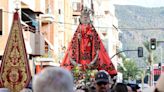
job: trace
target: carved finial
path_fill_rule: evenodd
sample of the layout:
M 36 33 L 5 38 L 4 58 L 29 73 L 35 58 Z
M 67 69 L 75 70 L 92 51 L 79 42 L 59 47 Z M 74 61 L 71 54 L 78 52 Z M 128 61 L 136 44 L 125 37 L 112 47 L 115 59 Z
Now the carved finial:
M 15 0 L 15 9 L 17 13 L 20 7 L 20 1 L 19 0 Z

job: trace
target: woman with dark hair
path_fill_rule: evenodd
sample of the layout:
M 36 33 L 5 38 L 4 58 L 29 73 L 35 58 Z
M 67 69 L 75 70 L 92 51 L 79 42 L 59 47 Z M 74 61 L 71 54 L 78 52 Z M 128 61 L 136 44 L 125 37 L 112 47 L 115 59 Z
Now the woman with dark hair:
M 127 85 L 122 83 L 117 83 L 114 87 L 113 92 L 128 92 Z
M 126 85 L 130 87 L 131 87 L 133 92 L 140 92 L 140 86 L 139 88 L 138 84 L 133 84 L 130 83 Z

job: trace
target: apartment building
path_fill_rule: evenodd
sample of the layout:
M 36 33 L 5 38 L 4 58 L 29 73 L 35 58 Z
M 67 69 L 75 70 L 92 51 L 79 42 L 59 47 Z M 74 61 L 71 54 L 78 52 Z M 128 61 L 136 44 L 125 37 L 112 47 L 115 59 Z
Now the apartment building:
M 73 20 L 73 25 L 74 23 L 73 27 L 72 25 L 73 31 L 76 31 L 77 27 L 79 24 L 79 20 L 81 13 L 82 6 L 83 2 L 83 0 L 73 0 L 72 3 L 72 8 L 73 14 L 72 12 Z
M 85 1 L 85 0 L 83 2 L 84 6 L 85 6 L 93 10 L 94 11 L 94 15 L 92 19 L 94 27 L 95 27 L 97 32 L 98 32 L 100 37 L 102 40 L 109 55 L 111 57 L 115 54 L 116 54 L 117 50 L 118 49 L 122 47 L 122 45 L 120 41 L 119 40 L 119 35 L 120 31 L 118 29 L 118 21 L 115 15 L 115 8 L 112 2 L 112 0 L 89 0 Z M 120 59 L 116 56 L 113 59 L 112 57 L 112 61 L 116 68 L 117 70 L 117 61 L 120 61 Z
M 8 16 L 9 18 L 8 7 L 8 1 L 7 0 L 5 1 L 1 0 L 0 7 L 0 59 L 2 59 L 3 52 L 4 50 L 8 35 L 9 30 L 10 29 L 6 26 L 3 25 L 8 25 L 8 20 L 9 22 Z
M 102 40 L 109 55 L 116 69 L 117 69 L 117 66 L 122 65 L 120 66 L 124 68 L 123 64 L 122 63 L 122 58 L 118 56 L 117 55 L 113 57 L 113 55 L 115 55 L 118 51 L 118 50 L 122 48 L 122 44 L 119 39 L 119 35 L 121 31 L 118 28 L 118 21 L 115 15 L 115 8 L 112 0 L 94 0 L 94 17 L 93 22 L 96 29 L 100 36 L 100 37 Z M 123 81 L 122 80 L 122 73 L 119 73 L 118 71 L 117 80 L 119 82 Z
M 40 65 L 42 65 L 55 64 L 51 62 L 55 62 L 58 64 L 62 59 L 64 55 L 64 50 L 66 50 L 68 45 L 72 38 L 75 31 L 76 31 L 77 27 L 79 24 L 79 18 L 81 14 L 82 5 L 92 8 L 93 6 L 94 11 L 94 15 L 92 19 L 97 32 L 99 33 L 100 37 L 104 43 L 106 49 L 111 57 L 116 53 L 118 48 L 121 48 L 121 44 L 119 40 L 118 21 L 116 17 L 115 16 L 115 10 L 111 0 L 0 0 L 0 55 L 0 61 L 1 59 L 4 51 L 8 36 L 9 33 L 11 28 L 13 12 L 15 11 L 15 7 L 16 7 L 20 8 L 19 12 L 20 14 L 23 31 L 25 40 L 26 47 L 30 62 L 31 66 L 33 66 L 33 61 L 42 61 L 45 63 L 38 62 L 34 64 L 39 66 L 35 68 L 41 68 Z M 117 66 L 117 61 L 121 61 L 120 60 L 117 56 L 112 59 L 112 60 L 115 66 Z M 35 67 L 30 70 L 34 71 Z M 47 61 L 46 64 L 44 61 Z
M 72 13 L 71 15 L 72 5 L 71 0 L 4 0 L 0 0 L 0 43 L 0 60 L 2 59 L 8 36 L 11 28 L 13 15 L 14 12 L 16 7 L 19 8 L 19 12 L 21 20 L 24 38 L 27 52 L 29 59 L 30 64 L 32 73 L 35 73 L 36 69 L 34 68 L 39 69 L 41 64 L 43 65 L 47 65 L 51 64 L 53 65 L 55 64 L 51 62 L 55 62 L 58 63 L 58 55 L 60 52 L 60 47 L 65 46 L 65 44 L 68 38 L 67 34 L 71 30 L 66 30 L 65 28 L 69 28 L 71 29 L 71 25 L 65 25 L 66 21 L 67 22 L 71 24 L 72 20 Z M 31 67 L 35 65 L 37 66 L 35 67 Z M 34 62 L 37 61 L 39 61 L 38 62 Z

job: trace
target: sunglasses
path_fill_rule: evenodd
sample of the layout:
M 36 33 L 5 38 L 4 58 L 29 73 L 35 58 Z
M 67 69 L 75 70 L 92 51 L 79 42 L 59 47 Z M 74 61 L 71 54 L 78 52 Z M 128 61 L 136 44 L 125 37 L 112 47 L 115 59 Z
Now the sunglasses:
M 100 86 L 101 85 L 107 85 L 109 83 L 105 82 L 99 82 L 96 84 Z

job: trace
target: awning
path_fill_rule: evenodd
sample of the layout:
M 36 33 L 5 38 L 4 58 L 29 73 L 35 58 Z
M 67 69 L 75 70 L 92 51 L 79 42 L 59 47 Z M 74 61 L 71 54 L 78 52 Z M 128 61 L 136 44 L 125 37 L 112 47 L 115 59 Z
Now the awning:
M 52 62 L 41 62 L 43 63 L 39 62 L 35 62 L 34 64 L 36 65 L 40 65 L 53 66 L 60 66 L 60 64 Z
M 54 62 L 54 59 L 52 58 L 36 58 L 36 60 L 35 58 L 36 62 Z
M 52 58 L 42 58 L 38 57 L 37 59 L 36 57 L 34 64 L 37 65 L 45 65 L 56 66 L 60 66 L 60 64 L 58 63 L 53 62 L 56 61 Z

